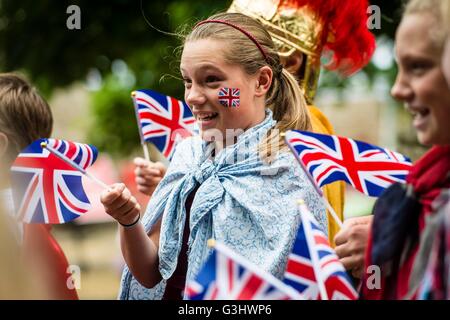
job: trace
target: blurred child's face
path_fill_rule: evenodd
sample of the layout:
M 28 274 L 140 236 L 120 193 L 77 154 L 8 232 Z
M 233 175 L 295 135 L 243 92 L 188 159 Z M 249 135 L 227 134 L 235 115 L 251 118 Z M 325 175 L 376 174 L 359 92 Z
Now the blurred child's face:
M 450 144 L 450 128 L 449 124 L 450 114 L 450 90 L 446 83 L 441 64 L 442 51 L 433 41 L 431 37 L 431 30 L 436 27 L 432 15 L 422 14 L 412 14 L 404 17 L 398 29 L 396 37 L 396 54 L 398 61 L 398 72 L 396 80 L 391 92 L 395 98 L 405 103 L 405 107 L 413 115 L 413 125 L 416 130 L 418 139 L 421 144 L 429 146 L 437 144 Z
M 224 58 L 224 53 L 227 48 L 223 42 L 209 39 L 188 41 L 184 47 L 180 67 L 185 86 L 185 100 L 190 107 L 198 123 L 203 139 L 209 141 L 217 138 L 217 132 L 220 132 L 225 140 L 227 129 L 248 129 L 263 121 L 265 115 L 264 110 L 264 99 L 259 90 L 259 73 L 252 75 L 248 75 L 241 66 L 227 63 Z M 233 89 L 239 89 L 238 93 L 234 90 L 234 99 L 220 99 L 219 94 L 221 88 Z

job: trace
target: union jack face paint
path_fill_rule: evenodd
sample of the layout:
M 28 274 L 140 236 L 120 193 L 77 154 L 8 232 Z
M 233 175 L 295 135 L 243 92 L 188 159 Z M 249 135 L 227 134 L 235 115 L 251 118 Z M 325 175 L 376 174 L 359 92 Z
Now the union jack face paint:
M 240 105 L 240 89 L 236 88 L 228 88 L 224 87 L 219 89 L 218 95 L 219 103 L 225 107 L 239 107 Z

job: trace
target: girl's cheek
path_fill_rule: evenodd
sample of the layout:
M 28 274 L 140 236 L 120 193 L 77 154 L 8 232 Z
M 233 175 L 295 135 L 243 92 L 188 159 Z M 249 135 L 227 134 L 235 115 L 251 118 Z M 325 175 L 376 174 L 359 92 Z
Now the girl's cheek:
M 240 89 L 238 88 L 231 88 L 223 87 L 219 89 L 217 97 L 218 98 L 218 102 L 223 106 L 227 108 L 236 108 L 240 106 Z

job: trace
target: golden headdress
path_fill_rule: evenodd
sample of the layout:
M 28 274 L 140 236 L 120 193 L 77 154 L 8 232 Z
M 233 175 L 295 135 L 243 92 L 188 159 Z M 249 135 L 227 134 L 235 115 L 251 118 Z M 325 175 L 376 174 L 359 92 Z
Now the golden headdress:
M 330 62 L 324 65 L 328 69 L 337 71 L 346 76 L 350 75 L 359 70 L 369 62 L 375 48 L 375 41 L 374 37 L 367 28 L 367 10 L 368 4 L 367 0 L 234 0 L 227 12 L 238 12 L 256 19 L 262 23 L 272 36 L 280 56 L 287 57 L 298 50 L 304 54 L 306 58 L 303 74 L 299 75 L 308 102 L 312 103 L 316 91 L 320 70 L 322 53 L 327 52 L 331 53 Z

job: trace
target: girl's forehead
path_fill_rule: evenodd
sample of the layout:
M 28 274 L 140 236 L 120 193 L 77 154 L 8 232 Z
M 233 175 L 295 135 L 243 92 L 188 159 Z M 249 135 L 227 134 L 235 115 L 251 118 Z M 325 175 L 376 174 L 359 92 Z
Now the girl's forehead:
M 225 55 L 223 46 L 213 42 L 209 46 L 206 40 L 197 40 L 195 41 L 186 43 L 183 49 L 183 52 L 181 57 L 180 68 L 183 71 L 203 69 L 215 69 L 224 71 L 231 66 L 225 61 Z
M 181 64 L 180 67 L 181 72 L 188 72 L 192 71 L 201 73 L 209 71 L 220 73 L 222 73 L 226 72 L 226 68 L 221 68 L 216 64 L 208 62 L 204 62 L 206 63 L 191 64 L 185 65 Z
M 438 27 L 435 22 L 429 20 L 431 15 L 427 14 L 412 14 L 404 17 L 396 33 L 396 54 L 400 56 L 400 57 L 407 54 L 437 57 L 442 53 L 435 34 L 434 34 Z
M 181 59 L 195 59 L 215 61 L 218 60 L 223 60 L 224 54 L 226 47 L 224 43 L 218 40 L 210 39 L 201 39 L 190 41 L 185 43 L 182 54 Z

